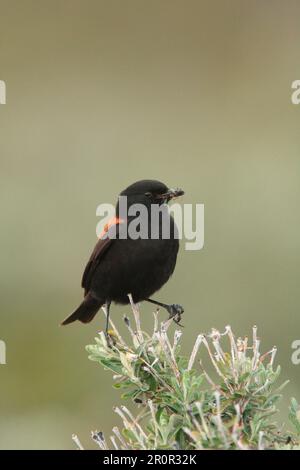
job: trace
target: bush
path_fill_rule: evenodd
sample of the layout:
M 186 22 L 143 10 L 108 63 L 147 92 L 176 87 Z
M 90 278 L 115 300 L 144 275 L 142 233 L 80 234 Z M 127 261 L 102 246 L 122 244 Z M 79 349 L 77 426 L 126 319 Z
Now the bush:
M 150 335 L 141 329 L 139 310 L 132 302 L 134 318 L 134 327 L 128 318 L 124 318 L 129 334 L 129 341 L 124 340 L 113 323 L 111 325 L 109 345 L 104 332 L 100 332 L 93 345 L 87 346 L 90 359 L 102 365 L 105 370 L 113 371 L 114 387 L 121 390 L 123 399 L 132 400 L 138 407 L 138 413 L 135 417 L 125 405 L 115 407 L 114 411 L 122 420 L 123 428 L 114 427 L 109 445 L 102 432 L 92 432 L 92 437 L 101 449 L 242 449 L 295 449 L 299 445 L 300 425 L 299 406 L 294 398 L 291 403 L 290 419 L 295 428 L 294 433 L 284 430 L 273 421 L 281 391 L 285 383 L 277 388 L 276 383 L 280 374 L 280 367 L 274 365 L 276 347 L 262 355 L 256 326 L 253 327 L 251 343 L 246 338 L 236 338 L 228 325 L 223 333 L 215 329 L 208 334 L 199 334 L 188 358 L 180 354 L 180 340 L 183 332 L 176 330 L 172 339 L 168 333 L 172 319 L 159 323 L 158 312 L 154 312 L 154 331 Z M 207 355 L 211 366 L 207 364 L 205 369 L 199 357 L 201 351 Z M 74 440 L 81 446 L 78 438 L 74 435 Z M 212 369 L 210 374 L 206 371 Z

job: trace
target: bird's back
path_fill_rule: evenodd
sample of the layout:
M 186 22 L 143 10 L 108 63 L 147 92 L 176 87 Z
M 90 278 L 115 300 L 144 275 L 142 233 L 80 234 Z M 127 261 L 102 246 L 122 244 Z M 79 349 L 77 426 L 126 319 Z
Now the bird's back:
M 175 268 L 179 244 L 176 234 L 175 225 L 172 217 L 170 219 L 170 238 L 165 239 L 161 237 L 157 239 L 115 239 L 101 260 L 94 273 L 91 285 L 92 292 L 102 296 L 103 301 L 111 300 L 116 302 L 125 304 L 128 303 L 128 293 L 131 293 L 135 302 L 141 301 L 149 297 L 163 286 L 171 276 Z

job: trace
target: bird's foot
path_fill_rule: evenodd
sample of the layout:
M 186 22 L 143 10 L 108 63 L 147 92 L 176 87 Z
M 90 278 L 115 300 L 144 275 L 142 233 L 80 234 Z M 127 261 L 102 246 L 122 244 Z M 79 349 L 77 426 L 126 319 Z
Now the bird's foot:
M 107 344 L 107 345 L 111 350 L 112 348 L 112 347 L 116 345 L 116 336 L 113 330 L 108 330 L 106 331 L 105 332 L 105 336 Z
M 178 326 L 183 327 L 183 325 L 179 322 L 181 322 L 182 314 L 184 313 L 184 309 L 181 305 L 177 304 L 172 304 L 167 306 L 167 310 L 169 314 L 169 319 L 173 319 L 173 320 Z

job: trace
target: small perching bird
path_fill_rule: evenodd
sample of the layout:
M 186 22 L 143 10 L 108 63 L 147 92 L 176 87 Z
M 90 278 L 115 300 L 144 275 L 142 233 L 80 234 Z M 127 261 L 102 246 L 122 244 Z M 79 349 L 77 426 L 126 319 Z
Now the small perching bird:
M 155 180 L 142 180 L 134 183 L 121 192 L 119 196 L 126 196 L 127 206 L 127 212 L 124 217 L 120 210 L 120 197 L 116 206 L 116 216 L 109 224 L 97 243 L 83 273 L 82 284 L 84 291 L 84 300 L 76 310 L 62 322 L 63 326 L 78 320 L 84 323 L 90 322 L 102 306 L 106 305 L 107 314 L 106 331 L 107 333 L 110 307 L 112 302 L 119 304 L 129 304 L 128 294 L 131 294 L 134 302 L 148 301 L 166 309 L 171 317 L 179 319 L 184 310 L 179 304 L 168 305 L 149 298 L 166 283 L 174 271 L 179 247 L 179 243 L 176 224 L 165 206 L 170 200 L 185 193 L 180 189 L 170 189 L 164 184 Z M 142 223 L 146 224 L 146 237 L 130 237 L 130 226 L 132 222 L 138 226 Z M 138 215 L 131 214 L 136 204 L 142 205 L 147 211 L 146 218 L 137 220 Z M 158 218 L 153 221 L 153 213 L 159 214 Z M 164 227 L 170 227 L 165 234 Z M 115 236 L 110 236 L 113 232 Z

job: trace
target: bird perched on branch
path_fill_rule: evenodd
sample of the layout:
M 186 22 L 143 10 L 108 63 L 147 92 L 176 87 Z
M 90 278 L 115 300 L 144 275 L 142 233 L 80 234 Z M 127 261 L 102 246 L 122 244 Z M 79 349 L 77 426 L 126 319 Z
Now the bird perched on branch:
M 120 193 L 116 207 L 116 217 L 108 223 L 95 247 L 83 273 L 82 284 L 84 291 L 84 300 L 74 312 L 63 321 L 62 326 L 78 320 L 84 323 L 89 323 L 94 317 L 102 306 L 106 305 L 107 318 L 106 325 L 107 334 L 110 306 L 112 302 L 119 304 L 128 304 L 130 293 L 134 302 L 148 301 L 166 309 L 170 317 L 179 323 L 183 308 L 177 304 L 168 305 L 149 298 L 166 283 L 174 271 L 179 247 L 177 227 L 167 208 L 167 203 L 172 199 L 185 193 L 180 189 L 170 189 L 164 184 L 155 180 L 142 180 L 132 184 Z M 123 209 L 125 201 L 127 206 Z

